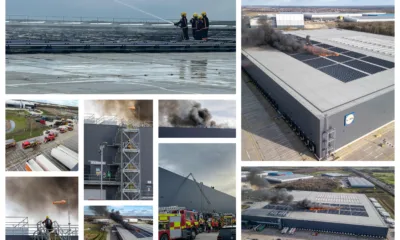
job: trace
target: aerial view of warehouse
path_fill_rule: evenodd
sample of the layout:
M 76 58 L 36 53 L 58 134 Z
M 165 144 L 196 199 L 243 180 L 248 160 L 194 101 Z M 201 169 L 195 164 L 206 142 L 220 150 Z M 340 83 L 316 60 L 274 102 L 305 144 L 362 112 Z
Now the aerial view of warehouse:
M 7 177 L 5 181 L 6 190 L 5 195 L 5 239 L 9 240 L 22 239 L 20 240 L 39 239 L 65 239 L 78 240 L 79 231 L 78 190 L 78 177 Z
M 131 240 L 139 239 L 148 240 L 153 239 L 153 206 L 84 206 L 84 215 L 85 239 L 103 239 L 118 240 L 122 239 Z
M 201 239 L 214 239 L 224 237 L 231 239 L 236 236 L 236 197 L 235 158 L 236 154 L 235 149 L 235 144 L 160 144 L 159 149 L 159 240 L 185 238 L 189 237 L 193 240 L 197 235 Z M 179 230 L 170 228 L 171 223 L 175 226 L 180 226 Z
M 188 100 L 159 100 L 159 137 L 162 138 L 236 138 L 236 105 L 235 101 L 211 100 L 196 101 Z
M 254 12 L 264 9 L 267 13 L 261 13 L 254 17 L 251 9 L 244 8 L 242 43 L 243 96 L 242 107 L 243 150 L 242 159 L 247 160 L 282 160 L 286 159 L 311 160 L 394 160 L 394 37 L 390 33 L 374 34 L 364 30 L 349 30 L 349 25 L 362 28 L 363 24 L 380 24 L 390 29 L 394 21 L 394 15 L 382 13 L 364 13 L 358 12 L 354 14 L 342 12 L 325 13 L 319 8 L 315 8 L 315 13 L 275 12 L 267 7 L 261 7 Z M 301 11 L 311 8 L 299 7 Z
M 274 239 L 283 235 L 289 239 L 342 239 L 371 239 L 375 238 L 388 239 L 394 239 L 394 168 L 388 167 L 365 168 L 309 167 L 298 167 L 274 169 L 259 167 L 243 167 L 242 172 L 242 231 L 243 237 L 249 237 L 261 239 Z M 284 182 L 271 181 L 269 176 L 291 176 L 301 174 L 312 178 L 294 178 L 290 181 Z
M 5 104 L 6 126 L 6 171 L 78 171 L 78 101 L 62 100 L 37 100 L 33 101 L 27 100 L 6 100 Z
M 150 100 L 96 100 L 92 101 L 85 101 L 84 144 L 85 148 L 84 155 L 84 200 L 151 200 L 153 197 L 153 130 L 152 126 L 153 116 L 153 102 Z

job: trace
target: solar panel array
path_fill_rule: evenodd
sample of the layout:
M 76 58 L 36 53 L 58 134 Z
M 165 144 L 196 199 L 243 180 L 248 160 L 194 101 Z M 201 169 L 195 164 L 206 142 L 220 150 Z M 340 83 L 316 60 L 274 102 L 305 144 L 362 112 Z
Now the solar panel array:
M 293 53 L 285 52 L 290 56 L 336 79 L 345 83 L 349 82 L 390 69 L 394 68 L 394 62 L 389 61 L 366 55 L 345 49 L 311 40 L 311 43 L 316 46 L 341 54 L 338 56 L 334 56 L 324 57 L 318 56 L 308 53 Z M 305 42 L 305 39 L 301 37 L 289 34 L 299 40 Z
M 289 211 L 316 213 L 316 214 L 321 213 L 328 214 L 343 215 L 354 216 L 365 217 L 369 217 L 369 216 L 364 206 L 360 205 L 343 204 L 321 203 L 311 203 L 312 208 L 319 209 L 321 210 L 310 210 L 311 207 L 307 208 L 297 207 L 296 204 L 288 205 L 290 204 L 268 204 L 262 208 L 267 209 L 273 210 L 266 215 L 271 216 L 279 216 L 283 217 L 287 215 Z

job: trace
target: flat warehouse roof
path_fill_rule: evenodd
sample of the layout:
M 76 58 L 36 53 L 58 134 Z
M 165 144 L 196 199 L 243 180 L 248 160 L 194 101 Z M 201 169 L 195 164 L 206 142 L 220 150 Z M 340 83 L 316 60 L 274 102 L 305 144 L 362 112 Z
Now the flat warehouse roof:
M 325 30 L 302 30 L 290 32 L 290 34 L 303 38 L 309 35 L 316 45 L 339 53 L 340 57 L 321 57 L 300 53 L 290 55 L 268 46 L 244 48 L 241 52 L 258 67 L 316 115 L 336 112 L 394 90 L 394 37 L 382 36 L 359 32 L 333 29 Z
M 291 210 L 286 209 L 287 213 L 285 217 L 280 217 L 284 219 L 294 219 L 308 221 L 316 221 L 334 223 L 350 224 L 359 225 L 379 227 L 388 227 L 380 216 L 378 212 L 369 200 L 366 195 L 362 194 L 341 193 L 323 192 L 297 191 L 290 191 L 289 194 L 293 195 L 294 199 L 294 202 L 307 199 L 315 203 L 328 204 L 331 206 L 335 206 L 346 209 L 342 211 L 353 211 L 351 209 L 356 212 L 365 212 L 368 214 L 362 215 L 350 215 L 332 214 L 319 212 L 305 211 Z M 258 207 L 251 207 L 247 210 L 243 211 L 242 215 L 262 217 L 271 217 L 269 213 L 277 210 L 261 208 L 270 203 L 266 202 L 263 204 L 259 202 L 253 204 Z
M 292 174 L 290 175 L 272 176 L 266 176 L 265 179 L 272 181 L 282 181 L 280 182 L 292 181 L 296 180 L 303 179 L 313 178 L 313 176 L 308 175 L 296 174 Z
M 373 184 L 364 178 L 358 177 L 349 177 L 348 180 L 351 186 L 354 187 L 374 187 L 374 184 Z

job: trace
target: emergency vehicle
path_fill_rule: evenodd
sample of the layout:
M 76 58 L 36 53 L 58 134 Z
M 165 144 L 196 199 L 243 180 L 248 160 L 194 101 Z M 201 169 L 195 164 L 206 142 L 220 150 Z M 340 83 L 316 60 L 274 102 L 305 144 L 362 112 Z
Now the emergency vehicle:
M 199 216 L 197 212 L 188 210 L 182 207 L 159 207 L 159 240 L 164 240 L 181 239 L 179 238 L 194 240 L 198 234 L 199 222 Z

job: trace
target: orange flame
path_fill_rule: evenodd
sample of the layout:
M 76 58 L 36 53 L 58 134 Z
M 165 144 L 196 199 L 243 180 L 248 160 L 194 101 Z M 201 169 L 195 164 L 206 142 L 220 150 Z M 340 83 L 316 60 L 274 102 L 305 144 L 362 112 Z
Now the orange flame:
M 62 200 L 58 201 L 54 201 L 53 204 L 65 204 L 68 202 L 65 200 Z
M 306 51 L 314 55 L 319 56 L 325 56 L 323 57 L 332 56 L 339 56 L 339 54 L 335 52 L 329 50 L 316 46 L 309 45 L 305 45 L 304 48 Z
M 341 208 L 339 207 L 313 207 L 309 208 L 309 210 L 314 211 L 329 210 L 338 210 Z
M 134 110 L 136 109 L 135 106 L 131 106 L 133 107 L 129 107 L 129 109 Z

